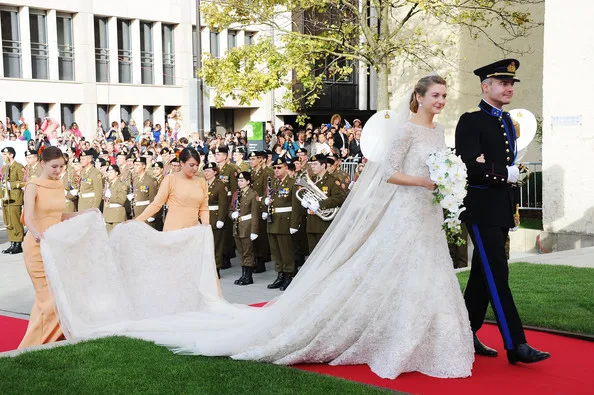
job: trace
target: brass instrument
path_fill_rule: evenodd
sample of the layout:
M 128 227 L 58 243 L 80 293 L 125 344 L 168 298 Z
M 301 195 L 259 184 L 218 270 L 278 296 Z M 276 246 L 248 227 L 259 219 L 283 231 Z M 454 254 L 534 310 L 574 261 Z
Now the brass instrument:
M 238 213 L 240 211 L 241 199 L 242 192 L 241 189 L 238 189 L 237 192 L 236 205 L 235 209 Z M 238 218 L 234 220 L 234 236 L 239 236 L 239 216 Z
M 307 175 L 297 178 L 295 184 L 301 187 L 296 194 L 298 200 L 302 201 L 305 199 L 312 201 L 314 200 L 319 202 L 326 199 L 327 197 L 315 184 Z M 324 209 L 319 209 L 313 213 L 320 218 L 325 221 L 332 221 L 338 212 L 339 208 L 335 207 L 336 208 Z
M 272 216 L 273 212 L 272 204 L 272 200 L 274 192 L 272 189 L 272 180 L 271 176 L 268 176 L 267 183 L 267 196 L 269 200 L 269 202 L 267 205 L 267 220 L 268 224 L 273 222 Z

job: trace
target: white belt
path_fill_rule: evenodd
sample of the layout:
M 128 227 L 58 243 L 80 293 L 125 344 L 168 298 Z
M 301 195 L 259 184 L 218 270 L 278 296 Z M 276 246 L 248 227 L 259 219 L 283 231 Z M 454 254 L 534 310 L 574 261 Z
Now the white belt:
M 239 222 L 240 222 L 252 219 L 252 215 L 251 214 L 247 214 L 249 215 L 246 215 L 239 217 Z
M 290 212 L 292 211 L 292 207 L 278 207 L 280 208 L 276 208 L 271 212 L 276 213 L 281 213 Z
M 115 208 L 124 207 L 121 204 L 113 203 L 109 203 L 108 209 L 109 208 Z
M 91 193 L 84 193 L 80 195 L 82 199 L 83 198 L 90 198 L 95 197 L 95 193 L 93 192 Z
M 232 196 L 232 192 L 230 191 L 228 191 L 227 196 Z
M 219 206 L 218 205 L 214 205 L 212 206 L 208 206 L 208 209 L 211 211 L 219 210 Z
M 146 206 L 150 204 L 150 201 L 146 200 L 148 201 L 141 201 L 135 202 L 135 206 Z

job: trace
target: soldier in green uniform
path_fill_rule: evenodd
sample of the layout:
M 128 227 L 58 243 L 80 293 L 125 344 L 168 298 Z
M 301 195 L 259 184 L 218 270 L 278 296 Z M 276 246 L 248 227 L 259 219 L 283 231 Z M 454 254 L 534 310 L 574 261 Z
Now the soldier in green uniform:
M 106 224 L 107 230 L 109 233 L 117 224 L 127 221 L 127 216 L 125 206 L 127 191 L 126 185 L 119 180 L 120 170 L 117 165 L 108 166 L 107 173 L 107 187 L 104 196 L 104 208 L 103 213 Z
M 208 191 L 210 222 L 213 233 L 215 253 L 215 260 L 218 274 L 220 278 L 220 270 L 223 265 L 224 243 L 224 230 L 225 222 L 227 218 L 229 210 L 229 202 L 227 194 L 227 189 L 224 183 L 217 178 L 218 170 L 216 163 L 210 162 L 204 166 L 203 170 L 208 187 Z
M 228 201 L 231 202 L 231 198 L 233 194 L 238 188 L 237 177 L 239 170 L 236 166 L 229 161 L 228 150 L 227 146 L 220 146 L 215 149 L 214 154 L 215 160 L 219 169 L 219 179 L 224 183 L 228 190 Z M 231 267 L 231 258 L 235 256 L 235 244 L 232 230 L 231 221 L 227 218 L 225 228 L 224 226 L 225 242 L 225 250 L 223 258 L 223 265 L 220 269 L 226 269 Z
M 245 161 L 244 160 L 245 151 L 243 147 L 242 148 L 241 146 L 236 148 L 236 149 L 233 153 L 233 160 L 236 166 L 238 167 L 239 171 L 250 171 L 250 164 Z
M 65 193 L 66 207 L 64 212 L 69 213 L 76 212 L 76 195 L 73 194 L 72 191 L 75 187 L 75 172 L 73 166 L 70 162 L 68 154 L 64 154 L 66 165 L 63 172 L 62 177 Z
M 237 285 L 246 285 L 253 284 L 252 272 L 254 264 L 253 241 L 258 238 L 259 212 L 256 192 L 250 186 L 251 176 L 249 172 L 240 172 L 237 180 L 239 188 L 232 196 L 231 218 L 232 218 L 233 233 L 240 257 L 242 269 L 242 276 L 234 282 Z
M 25 185 L 29 181 L 38 177 L 41 175 L 42 169 L 39 160 L 38 151 L 34 150 L 29 150 L 25 151 L 26 167 L 25 165 L 24 175 L 24 179 Z
M 264 151 L 251 152 L 249 159 L 252 166 L 251 175 L 251 186 L 257 194 L 259 203 L 264 198 L 267 188 L 269 182 L 272 182 L 273 176 L 269 176 L 268 169 L 264 166 L 267 156 Z M 254 273 L 261 273 L 266 271 L 265 263 L 270 260 L 270 249 L 266 225 L 266 221 L 262 219 L 260 212 L 259 236 L 254 245 L 255 266 Z
M 134 161 L 134 179 L 133 177 L 134 190 L 133 194 L 134 204 L 133 210 L 134 218 L 138 217 L 155 198 L 158 188 L 156 180 L 146 172 L 146 159 L 143 157 L 137 157 Z M 152 228 L 155 218 L 151 217 L 147 221 Z
M 307 225 L 307 236 L 310 255 L 330 225 L 331 221 L 325 221 L 315 214 L 321 209 L 327 209 L 340 207 L 346 198 L 345 190 L 341 186 L 341 182 L 334 175 L 327 173 L 327 161 L 325 155 L 315 155 L 311 157 L 310 163 L 314 177 L 312 180 L 319 189 L 328 197 L 322 201 L 303 199 L 302 204 L 308 210 Z
M 152 166 L 152 174 L 154 178 L 157 183 L 157 192 L 160 187 L 162 181 L 164 177 L 164 166 L 163 162 L 157 161 Z M 161 231 L 163 230 L 164 222 L 164 218 L 165 204 L 155 216 L 154 227 L 156 230 Z
M 103 193 L 103 181 L 101 173 L 98 169 L 93 166 L 93 157 L 88 151 L 83 151 L 79 157 L 81 165 L 81 171 L 78 192 L 78 211 L 80 212 L 88 209 L 95 208 L 99 209 L 102 201 Z
M 275 269 L 277 273 L 277 279 L 266 287 L 272 289 L 279 288 L 282 292 L 289 286 L 296 271 L 293 240 L 293 236 L 298 230 L 300 226 L 302 209 L 299 201 L 296 196 L 297 187 L 294 179 L 288 176 L 288 165 L 284 158 L 279 158 L 272 163 L 275 176 L 270 188 L 261 203 L 263 209 L 262 218 L 267 221 L 267 230 L 272 258 L 275 262 Z
M 24 166 L 15 161 L 16 151 L 11 147 L 2 148 L 2 152 L 4 164 L 2 174 L 3 199 L 2 202 L 3 220 L 8 234 L 8 239 L 10 242 L 10 246 L 1 252 L 7 254 L 17 254 L 22 253 L 22 243 L 24 236 L 24 228 L 20 220 L 23 202 L 23 192 L 22 188 L 25 186 L 24 177 Z
M 332 154 L 327 157 L 328 168 L 328 172 L 338 178 L 341 183 L 341 187 L 344 189 L 346 194 L 348 195 L 349 187 L 351 180 L 350 176 L 346 172 L 341 169 L 340 165 L 341 161 L 339 156 L 335 156 Z
M 305 262 L 305 258 L 309 253 L 309 248 L 306 230 L 307 226 L 307 211 L 302 210 L 302 221 L 297 233 L 293 234 L 293 239 L 295 251 L 295 258 L 297 271 Z M 293 163 L 296 167 L 295 176 L 296 180 L 303 178 L 310 178 L 314 175 L 311 172 L 311 168 L 308 162 L 307 150 L 303 148 L 299 148 L 297 151 L 297 160 Z
M 313 175 L 311 172 L 311 168 L 308 162 L 308 151 L 304 148 L 299 148 L 296 152 L 297 159 L 298 157 L 299 164 L 296 163 L 297 173 L 296 178 L 302 177 L 300 176 L 306 175 L 311 178 Z

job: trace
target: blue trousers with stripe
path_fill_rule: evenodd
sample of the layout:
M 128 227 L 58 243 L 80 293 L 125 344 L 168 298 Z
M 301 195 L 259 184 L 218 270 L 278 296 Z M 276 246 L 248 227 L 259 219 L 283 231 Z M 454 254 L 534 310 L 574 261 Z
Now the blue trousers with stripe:
M 464 293 L 464 297 L 473 333 L 478 331 L 482 326 L 489 302 L 491 303 L 506 349 L 512 349 L 519 344 L 526 343 L 526 339 L 520 318 L 508 283 L 509 273 L 505 245 L 509 230 L 505 228 L 472 224 L 466 224 L 474 246 L 470 276 Z

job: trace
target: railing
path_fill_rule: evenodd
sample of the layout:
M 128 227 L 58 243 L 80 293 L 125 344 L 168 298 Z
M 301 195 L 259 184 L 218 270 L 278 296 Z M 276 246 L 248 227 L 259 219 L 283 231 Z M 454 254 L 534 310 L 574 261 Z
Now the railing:
M 542 211 L 542 162 L 522 162 L 517 164 L 522 165 L 528 169 L 527 176 L 524 176 L 522 180 L 522 185 L 518 189 L 519 198 L 518 199 L 519 208 L 523 210 L 535 210 Z
M 74 47 L 70 45 L 58 45 L 59 74 L 59 80 L 67 80 L 74 81 Z
M 142 84 L 153 84 L 153 76 L 154 54 L 151 52 L 145 51 L 141 51 L 141 80 Z
M 347 173 L 349 174 L 351 180 L 354 180 L 357 169 L 357 168 L 361 162 L 355 161 L 342 161 L 341 164 L 341 169 Z
M 95 54 L 96 76 L 96 82 L 109 82 L 110 73 L 109 72 L 109 66 L 110 62 L 109 57 L 109 48 L 95 48 Z
M 132 83 L 132 51 L 130 50 L 119 49 L 118 52 L 119 81 L 119 83 Z
M 163 53 L 163 85 L 175 85 L 175 54 L 171 53 Z
M 4 77 L 17 78 L 22 78 L 21 65 L 21 58 L 22 54 L 21 45 L 20 41 L 2 40 L 2 49 L 4 60 Z
M 48 61 L 49 57 L 49 49 L 48 44 L 44 43 L 31 42 L 32 73 L 32 77 L 35 79 L 49 79 Z

